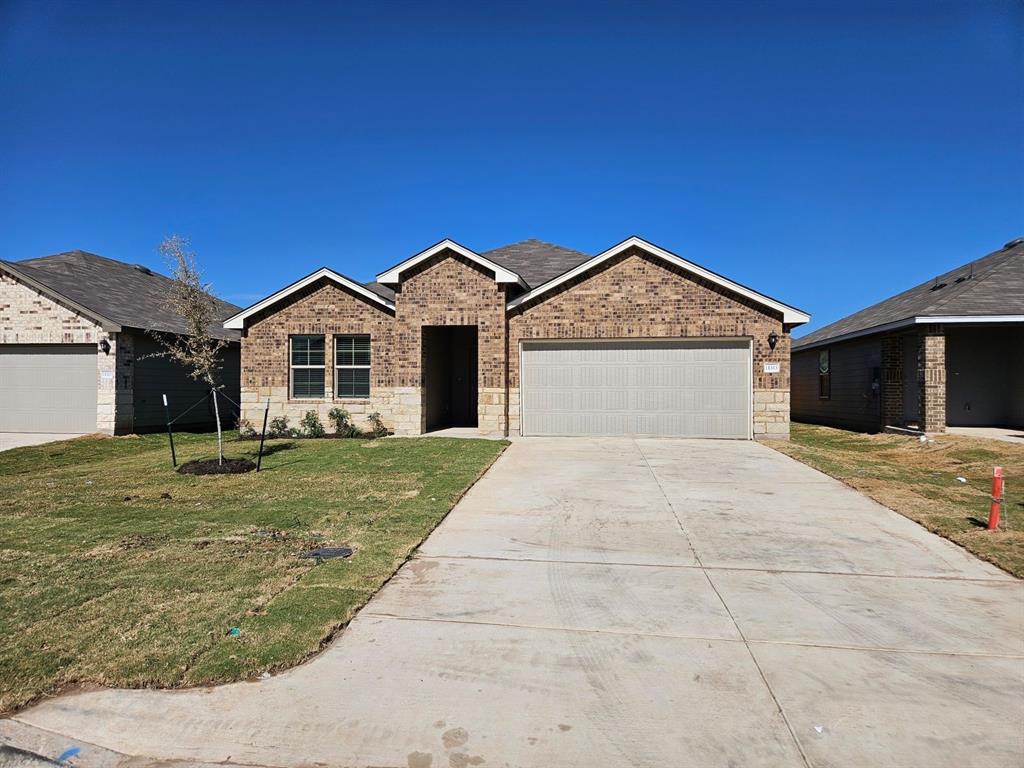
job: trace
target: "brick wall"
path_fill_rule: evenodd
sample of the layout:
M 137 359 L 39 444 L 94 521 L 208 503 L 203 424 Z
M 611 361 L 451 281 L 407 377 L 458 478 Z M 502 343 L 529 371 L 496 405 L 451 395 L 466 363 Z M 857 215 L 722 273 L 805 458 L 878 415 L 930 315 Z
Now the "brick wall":
M 519 394 L 519 344 L 523 339 L 700 337 L 753 338 L 754 435 L 760 438 L 786 438 L 789 430 L 790 337 L 777 313 L 771 312 L 712 283 L 675 268 L 634 248 L 594 271 L 560 287 L 557 294 L 513 310 L 509 318 L 509 388 L 517 401 Z M 780 363 L 779 374 L 763 373 L 765 362 Z M 771 351 L 767 339 L 773 329 L 779 337 L 776 348 Z M 519 416 L 510 410 L 513 427 Z
M 412 393 L 395 386 L 394 315 L 382 306 L 373 304 L 325 278 L 284 299 L 271 310 L 258 314 L 251 319 L 241 341 L 242 375 L 241 379 L 242 415 L 258 428 L 261 424 L 266 398 L 271 400 L 271 417 L 286 415 L 294 427 L 306 411 L 316 410 L 326 427 L 330 427 L 327 414 L 335 406 L 343 407 L 351 413 L 358 427 L 367 428 L 366 415 L 377 410 L 391 429 L 396 427 L 396 416 L 402 402 L 411 402 Z M 371 344 L 371 365 L 370 398 L 334 398 L 334 334 L 369 334 Z M 320 399 L 292 399 L 289 390 L 289 335 L 325 335 L 325 397 Z
M 505 430 L 505 287 L 494 280 L 494 276 L 474 263 L 452 252 L 445 252 L 423 263 L 404 275 L 396 295 L 395 376 L 398 387 L 422 388 L 422 327 L 436 325 L 455 325 L 478 326 L 478 426 L 484 432 L 500 432 Z M 425 430 L 425 415 L 421 397 L 420 411 L 415 416 L 420 425 L 417 434 Z
M 902 336 L 894 334 L 881 337 L 881 348 L 882 427 L 900 425 L 903 420 L 903 343 Z
M 309 287 L 252 320 L 242 342 L 242 394 L 245 417 L 256 423 L 262 416 L 262 401 L 269 396 L 274 413 L 287 413 L 297 421 L 305 410 L 318 409 L 325 421 L 326 410 L 340 402 L 353 413 L 378 410 L 399 434 L 418 434 L 425 430 L 423 387 L 422 334 L 423 326 L 476 326 L 478 330 L 478 415 L 481 431 L 518 431 L 519 342 L 527 338 L 660 338 L 664 337 L 747 338 L 753 339 L 753 432 L 758 438 L 786 438 L 789 432 L 790 337 L 781 316 L 707 281 L 667 265 L 635 248 L 597 270 L 564 286 L 540 301 L 515 309 L 506 317 L 506 290 L 488 271 L 452 252 L 443 253 L 405 273 L 396 294 L 394 316 L 326 280 Z M 371 399 L 360 402 L 291 400 L 288 395 L 288 334 L 325 334 L 327 391 L 332 383 L 332 333 L 369 333 L 372 347 Z M 772 330 L 780 336 L 775 350 L 770 350 L 767 339 Z M 766 362 L 779 363 L 779 374 L 763 373 Z
M 921 331 L 918 376 L 920 391 L 921 428 L 926 432 L 944 432 L 946 427 L 946 382 L 945 335 L 942 326 L 928 326 Z
M 132 379 L 131 372 L 132 348 L 131 339 L 125 334 L 105 332 L 101 327 L 75 310 L 51 299 L 6 273 L 0 273 L 0 344 L 96 344 L 97 390 L 96 430 L 109 434 L 131 432 Z M 106 338 L 112 347 L 109 353 L 102 352 L 97 345 Z

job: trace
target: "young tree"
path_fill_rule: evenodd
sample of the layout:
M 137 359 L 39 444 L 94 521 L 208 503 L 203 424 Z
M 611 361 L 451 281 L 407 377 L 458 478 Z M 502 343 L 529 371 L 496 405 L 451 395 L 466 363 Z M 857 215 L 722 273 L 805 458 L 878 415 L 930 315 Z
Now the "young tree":
M 211 329 L 218 321 L 217 305 L 208 284 L 204 284 L 193 252 L 189 248 L 188 240 L 173 234 L 161 243 L 159 250 L 171 267 L 174 284 L 166 299 L 166 306 L 184 320 L 187 330 L 182 334 L 154 334 L 164 350 L 156 356 L 168 357 L 187 368 L 192 378 L 209 385 L 213 401 L 218 439 L 218 463 L 223 464 L 223 443 L 217 395 L 221 350 L 227 346 L 227 341 L 211 335 Z

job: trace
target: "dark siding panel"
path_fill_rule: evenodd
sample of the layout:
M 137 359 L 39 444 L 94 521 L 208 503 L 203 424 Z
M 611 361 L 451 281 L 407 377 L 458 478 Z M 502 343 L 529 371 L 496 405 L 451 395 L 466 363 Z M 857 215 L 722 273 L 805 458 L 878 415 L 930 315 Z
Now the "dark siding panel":
M 145 357 L 162 350 L 157 341 L 148 335 L 138 333 L 134 335 L 135 357 L 134 388 L 134 428 L 137 433 L 165 428 L 165 418 L 161 395 L 167 393 L 173 418 L 208 394 L 207 385 L 193 380 L 185 368 L 165 358 Z M 239 402 L 240 374 L 239 343 L 232 343 L 224 351 L 223 367 L 220 375 L 224 393 L 235 402 Z M 208 401 L 196 406 L 175 425 L 191 427 L 214 427 L 212 404 Z M 237 425 L 237 406 L 220 397 L 222 428 L 231 429 Z
M 1024 426 L 1024 328 L 992 325 L 979 327 L 946 327 L 947 407 L 947 425 L 952 426 Z
M 879 392 L 872 387 L 873 378 L 880 365 L 880 341 L 871 338 L 830 345 L 831 355 L 831 399 L 818 398 L 818 353 L 822 347 L 792 354 L 791 408 L 793 421 L 821 424 L 860 431 L 877 432 L 881 426 Z

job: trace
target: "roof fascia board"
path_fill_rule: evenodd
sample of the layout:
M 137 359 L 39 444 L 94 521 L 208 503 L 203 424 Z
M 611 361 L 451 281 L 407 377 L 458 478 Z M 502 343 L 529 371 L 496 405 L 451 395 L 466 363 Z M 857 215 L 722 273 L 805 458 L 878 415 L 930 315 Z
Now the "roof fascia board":
M 246 319 L 316 281 L 325 277 L 365 298 L 390 310 L 394 310 L 394 304 L 356 282 L 326 267 L 323 267 L 273 294 L 228 318 L 223 322 L 223 326 L 228 329 L 244 329 Z
M 0 268 L 8 272 L 22 282 L 50 298 L 63 304 L 88 317 L 100 325 L 105 332 L 112 333 L 120 332 L 123 328 L 120 324 L 76 302 L 26 274 L 9 262 L 0 262 Z
M 922 324 L 942 324 L 947 325 L 989 323 L 1005 323 L 1024 322 L 1024 315 L 1010 315 L 964 316 L 915 316 L 827 338 L 801 346 L 799 339 L 794 341 L 793 352 L 802 351 L 862 337 Z
M 686 260 L 639 237 L 633 236 L 625 240 L 561 275 L 514 299 L 508 303 L 507 309 L 513 309 L 607 261 L 631 247 L 638 247 L 671 264 L 701 277 L 781 313 L 785 324 L 798 325 L 809 322 L 810 318 L 808 314 L 770 298 Z
M 418 253 L 377 276 L 376 280 L 382 284 L 391 285 L 398 284 L 402 273 L 422 262 L 447 249 L 452 251 L 495 273 L 495 281 L 499 283 L 515 283 L 524 288 L 528 287 L 523 278 L 514 272 L 449 239 L 445 239 L 433 246 Z

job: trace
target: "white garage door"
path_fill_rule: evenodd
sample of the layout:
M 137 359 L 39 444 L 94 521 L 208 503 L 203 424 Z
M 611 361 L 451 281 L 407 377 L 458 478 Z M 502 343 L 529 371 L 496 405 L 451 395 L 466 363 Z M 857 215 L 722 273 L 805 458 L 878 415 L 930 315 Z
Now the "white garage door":
M 751 427 L 751 355 L 749 341 L 672 339 L 651 341 L 599 341 L 522 342 L 521 393 L 523 435 L 644 435 L 748 439 Z
M 85 433 L 96 432 L 97 414 L 97 354 L 95 345 L 0 345 L 0 432 Z

